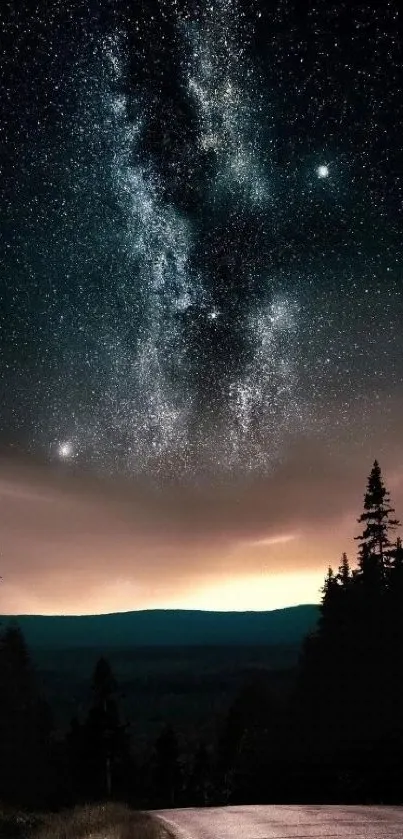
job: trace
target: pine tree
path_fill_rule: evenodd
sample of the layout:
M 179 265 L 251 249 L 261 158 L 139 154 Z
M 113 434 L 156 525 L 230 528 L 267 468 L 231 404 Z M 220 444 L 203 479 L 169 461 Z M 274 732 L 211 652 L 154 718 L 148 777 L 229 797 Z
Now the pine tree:
M 49 788 L 49 766 L 51 747 L 51 730 L 52 726 L 49 708 L 38 692 L 35 675 L 26 643 L 22 632 L 18 625 L 9 625 L 0 638 L 0 798 L 16 804 L 32 806 L 42 805 L 48 800 Z
M 318 628 L 317 637 L 330 633 L 330 636 L 334 635 L 335 622 L 338 618 L 340 607 L 340 601 L 341 588 L 339 578 L 339 574 L 336 575 L 331 567 L 329 567 L 323 586 L 321 590 L 322 596 L 321 602 L 319 607 L 320 613 Z
M 332 567 L 329 567 L 325 579 L 324 584 L 321 591 L 322 595 L 321 607 L 321 611 L 323 611 L 328 600 L 333 594 L 335 589 L 336 581 L 335 575 Z
M 96 664 L 92 678 L 92 691 L 94 699 L 94 705 L 103 707 L 105 709 L 109 700 L 116 694 L 117 688 L 117 683 L 112 671 L 109 663 L 106 658 L 102 656 L 99 659 Z
M 345 552 L 342 555 L 341 562 L 339 566 L 337 576 L 337 580 L 346 592 L 350 584 L 352 579 L 352 575 L 348 558 Z
M 92 704 L 83 728 L 84 747 L 89 765 L 89 776 L 91 793 L 97 798 L 104 797 L 109 798 L 120 794 L 125 771 L 130 766 L 130 753 L 126 730 L 128 726 L 121 722 L 117 698 L 117 684 L 108 661 L 102 656 L 96 664 L 92 679 Z
M 393 515 L 395 511 L 390 502 L 390 495 L 384 484 L 378 461 L 375 461 L 368 479 L 366 492 L 364 496 L 364 510 L 357 522 L 364 524 L 364 532 L 356 538 L 359 543 L 358 568 L 355 578 L 355 608 L 356 626 L 351 645 L 355 648 L 355 681 L 357 698 L 365 693 L 367 698 L 363 703 L 360 718 L 362 738 L 369 737 L 369 730 L 375 736 L 381 737 L 381 732 L 387 723 L 388 687 L 391 674 L 394 665 L 392 660 L 395 654 L 389 647 L 388 640 L 390 636 L 391 616 L 390 588 L 391 572 L 395 547 L 392 535 L 400 523 Z
M 374 762 L 369 769 L 369 750 L 373 750 L 374 760 L 383 758 L 386 743 L 403 741 L 403 726 L 400 722 L 403 693 L 400 686 L 403 682 L 403 667 L 401 663 L 401 651 L 403 647 L 403 548 L 400 539 L 394 542 L 393 535 L 398 525 L 388 492 L 384 485 L 379 464 L 375 460 L 367 485 L 364 501 L 364 510 L 358 521 L 365 524 L 363 532 L 359 537 L 358 569 L 351 571 L 347 556 L 343 554 L 337 573 L 329 569 L 324 583 L 317 631 L 305 642 L 299 684 L 298 707 L 302 709 L 298 719 L 307 764 L 316 748 L 319 766 L 329 756 L 337 768 L 336 777 L 354 776 L 357 789 L 370 789 L 370 772 L 374 771 Z M 340 715 L 347 695 L 356 713 Z M 317 780 L 314 762 L 311 766 L 315 785 Z
M 390 535 L 401 523 L 390 515 L 396 511 L 390 505 L 390 495 L 384 485 L 379 464 L 376 459 L 368 479 L 367 488 L 364 498 L 364 510 L 357 522 L 366 524 L 363 533 L 355 538 L 360 542 L 359 555 L 360 570 L 364 570 L 362 566 L 369 556 L 376 556 L 379 569 L 383 577 L 385 569 L 385 563 L 393 546 Z

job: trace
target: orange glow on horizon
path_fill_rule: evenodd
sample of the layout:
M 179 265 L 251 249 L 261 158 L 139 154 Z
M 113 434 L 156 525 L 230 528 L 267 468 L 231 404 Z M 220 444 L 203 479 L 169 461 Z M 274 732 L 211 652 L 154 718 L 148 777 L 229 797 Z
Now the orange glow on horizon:
M 320 601 L 320 591 L 328 566 L 336 568 L 345 549 L 354 567 L 357 547 L 354 538 L 365 488 L 366 466 L 351 459 L 348 467 L 316 450 L 310 455 L 299 452 L 274 474 L 244 485 L 198 489 L 171 487 L 157 493 L 132 483 L 102 480 L 56 472 L 43 465 L 7 462 L 0 465 L 0 503 L 1 565 L 0 614 L 96 614 L 162 608 L 199 609 L 209 611 L 261 611 Z M 397 516 L 403 517 L 403 466 L 395 453 L 388 469 L 383 468 L 386 485 L 390 487 Z

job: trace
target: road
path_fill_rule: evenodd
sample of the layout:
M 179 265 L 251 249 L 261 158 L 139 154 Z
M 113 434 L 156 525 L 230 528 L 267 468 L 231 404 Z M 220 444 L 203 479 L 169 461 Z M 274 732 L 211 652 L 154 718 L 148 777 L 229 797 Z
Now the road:
M 391 839 L 395 837 L 403 838 L 403 807 L 315 806 L 277 806 L 255 805 L 253 806 L 234 806 L 210 808 L 192 808 L 152 811 L 152 814 L 162 820 L 178 839 L 348 839 Z

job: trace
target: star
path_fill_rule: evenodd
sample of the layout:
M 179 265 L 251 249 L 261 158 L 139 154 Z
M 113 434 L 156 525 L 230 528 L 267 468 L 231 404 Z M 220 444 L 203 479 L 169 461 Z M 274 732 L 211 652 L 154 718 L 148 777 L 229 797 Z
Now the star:
M 217 320 L 220 314 L 220 312 L 219 310 L 214 308 L 210 311 L 209 312 L 207 316 L 210 321 L 214 321 Z
M 319 178 L 323 179 L 328 177 L 329 175 L 329 169 L 327 165 L 322 164 L 317 167 L 317 174 Z
M 64 441 L 59 444 L 58 449 L 58 454 L 61 459 L 68 459 L 72 457 L 73 455 L 73 447 L 70 441 Z

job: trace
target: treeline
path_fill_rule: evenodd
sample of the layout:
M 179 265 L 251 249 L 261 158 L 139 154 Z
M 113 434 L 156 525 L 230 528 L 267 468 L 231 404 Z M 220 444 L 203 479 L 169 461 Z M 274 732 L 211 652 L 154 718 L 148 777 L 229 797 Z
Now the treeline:
M 145 756 L 137 757 L 130 736 L 130 723 L 122 719 L 119 707 L 120 691 L 108 661 L 103 657 L 98 660 L 91 681 L 91 699 L 87 713 L 83 719 L 73 718 L 66 734 L 59 737 L 54 729 L 51 710 L 39 693 L 35 674 L 22 632 L 18 626 L 9 626 L 0 634 L 0 804 L 33 810 L 56 810 L 82 803 L 116 800 L 141 808 L 181 806 L 191 799 L 205 805 L 207 801 L 206 789 L 210 773 L 210 761 L 207 749 L 202 743 L 191 756 L 184 760 L 176 734 L 169 725 L 165 725 Z
M 318 628 L 305 641 L 291 689 L 275 692 L 266 673 L 254 678 L 238 693 L 213 743 L 199 743 L 190 753 L 184 749 L 178 734 L 166 725 L 146 755 L 136 755 L 128 721 L 121 717 L 119 688 L 107 660 L 99 659 L 92 677 L 91 699 L 85 718 L 72 720 L 68 733 L 59 739 L 54 732 L 50 710 L 37 691 L 35 676 L 21 631 L 15 627 L 7 627 L 0 638 L 0 801 L 20 806 L 54 809 L 88 801 L 118 799 L 140 808 L 217 805 L 231 803 L 403 803 L 403 548 L 396 531 L 399 526 L 376 461 L 368 480 L 360 522 L 363 531 L 358 538 L 358 557 L 353 569 L 344 553 L 338 570 L 329 569 L 324 583 Z

